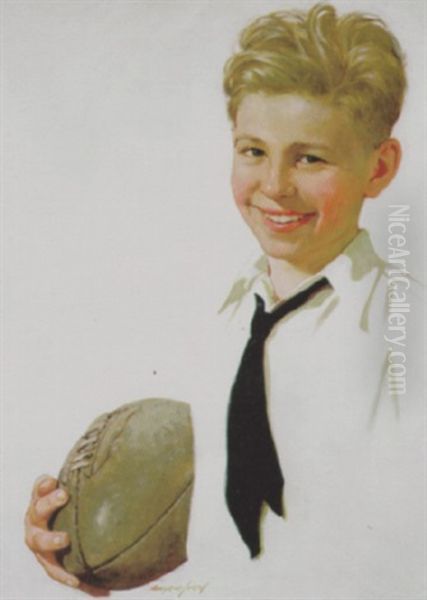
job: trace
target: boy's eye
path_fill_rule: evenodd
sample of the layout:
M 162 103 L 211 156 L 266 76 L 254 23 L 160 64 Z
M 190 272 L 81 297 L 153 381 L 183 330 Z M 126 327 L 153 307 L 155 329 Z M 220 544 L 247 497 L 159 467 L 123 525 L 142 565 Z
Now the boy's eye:
M 255 147 L 248 147 L 244 148 L 240 151 L 244 156 L 256 158 L 261 157 L 265 155 L 265 153 L 262 149 Z
M 312 164 L 320 162 L 324 162 L 324 160 L 318 156 L 309 154 L 306 154 L 299 157 L 298 162 L 299 162 L 305 165 L 310 164 Z

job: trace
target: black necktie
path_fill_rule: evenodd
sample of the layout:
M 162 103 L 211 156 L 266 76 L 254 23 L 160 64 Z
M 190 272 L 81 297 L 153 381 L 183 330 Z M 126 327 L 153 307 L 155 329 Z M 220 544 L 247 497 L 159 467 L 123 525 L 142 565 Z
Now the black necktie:
M 251 334 L 243 353 L 241 361 L 231 392 L 228 416 L 227 439 L 228 455 L 226 493 L 227 505 L 241 536 L 248 547 L 253 558 L 260 553 L 260 540 L 259 525 L 262 503 L 266 502 L 276 514 L 283 516 L 283 491 L 284 481 L 268 420 L 266 404 L 264 373 L 264 343 L 277 322 L 290 312 L 299 308 L 313 295 L 329 284 L 327 278 L 322 278 L 269 313 L 264 310 L 264 303 L 261 297 L 255 294 L 256 306 L 251 325 Z

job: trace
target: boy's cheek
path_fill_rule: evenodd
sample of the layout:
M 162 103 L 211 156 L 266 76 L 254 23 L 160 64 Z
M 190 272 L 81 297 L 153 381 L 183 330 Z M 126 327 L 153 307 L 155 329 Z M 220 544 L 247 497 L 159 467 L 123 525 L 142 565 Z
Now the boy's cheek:
M 334 173 L 330 174 L 326 173 L 323 175 L 319 175 L 318 177 L 307 180 L 304 183 L 304 194 L 313 200 L 313 204 L 318 206 L 319 208 L 323 205 L 331 201 L 334 201 L 343 195 L 345 186 Z
M 232 177 L 231 182 L 232 191 L 235 202 L 237 206 L 242 207 L 248 205 L 252 191 L 254 186 L 247 179 L 239 177 L 239 176 L 233 173 Z
M 361 204 L 354 199 L 345 194 L 336 193 L 323 197 L 318 207 L 319 217 L 317 229 L 319 231 L 327 229 L 346 229 L 349 225 L 353 225 L 357 222 Z
M 336 226 L 342 224 L 353 211 L 351 207 L 352 201 L 352 191 L 346 183 L 335 177 L 331 177 L 317 182 L 307 191 L 309 196 L 313 199 L 312 205 L 316 208 L 320 216 L 318 226 Z
M 341 206 L 339 198 L 328 196 L 330 197 L 326 197 L 319 208 L 319 213 L 320 217 L 318 221 L 318 230 L 323 229 L 329 227 L 336 227 L 340 225 L 340 220 Z

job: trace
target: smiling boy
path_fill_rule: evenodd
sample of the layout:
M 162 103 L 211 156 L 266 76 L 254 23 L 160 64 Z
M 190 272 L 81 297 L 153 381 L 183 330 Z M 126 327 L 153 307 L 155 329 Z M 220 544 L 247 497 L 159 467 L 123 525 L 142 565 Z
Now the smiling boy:
M 397 41 L 380 19 L 358 13 L 339 16 L 331 5 L 317 5 L 306 12 L 284 11 L 258 18 L 240 34 L 240 49 L 226 63 L 224 77 L 234 147 L 232 187 L 236 205 L 264 253 L 234 285 L 221 311 L 230 319 L 229 346 L 234 348 L 234 367 L 237 372 L 245 342 L 256 344 L 257 305 L 274 314 L 293 302 L 293 309 L 275 323 L 263 346 L 265 401 L 271 435 L 284 481 L 282 512 L 269 499 L 281 491 L 271 486 L 261 498 L 262 508 L 257 517 L 261 544 L 261 558 L 289 595 L 363 598 L 422 596 L 422 534 L 413 536 L 421 515 L 422 497 L 418 443 L 422 440 L 419 400 L 410 396 L 404 406 L 387 388 L 388 349 L 384 336 L 387 313 L 387 264 L 376 254 L 367 231 L 359 228 L 359 216 L 365 200 L 377 197 L 391 182 L 400 166 L 401 146 L 391 133 L 401 109 L 406 84 L 403 55 Z M 231 398 L 227 436 L 229 451 L 237 446 L 244 476 L 254 478 L 254 488 L 265 486 L 265 470 L 274 470 L 273 459 L 258 462 L 252 448 L 258 429 L 247 423 L 236 434 L 233 413 L 240 402 L 250 412 L 251 389 L 247 387 L 245 400 Z M 236 526 L 235 537 L 256 556 L 259 549 L 249 533 L 254 528 L 244 507 L 251 501 L 229 455 L 227 489 L 230 512 Z M 295 305 L 297 296 L 323 282 L 303 304 Z M 401 547 L 409 533 L 411 546 L 402 558 Z M 250 458 L 252 469 L 245 467 L 245 452 Z M 242 422 L 246 421 L 245 408 L 238 413 Z M 410 581 L 409 570 L 417 575 Z
M 307 12 L 283 11 L 257 19 L 241 33 L 241 48 L 226 64 L 224 78 L 234 145 L 232 188 L 237 208 L 261 246 L 264 255 L 235 283 L 221 311 L 232 319 L 213 369 L 230 386 L 249 333 L 256 293 L 270 312 L 322 279 L 327 284 L 308 297 L 307 301 L 278 321 L 265 341 L 263 363 L 266 403 L 271 435 L 285 482 L 283 520 L 264 507 L 259 526 L 262 538 L 261 561 L 247 561 L 247 550 L 225 508 L 223 492 L 226 457 L 223 452 L 228 393 L 218 393 L 218 402 L 195 409 L 195 428 L 210 432 L 198 443 L 198 468 L 189 555 L 191 565 L 208 555 L 238 564 L 248 582 L 263 564 L 261 583 L 271 578 L 269 597 L 326 597 L 381 598 L 393 591 L 397 598 L 421 597 L 422 541 L 412 530 L 405 557 L 400 556 L 403 541 L 412 524 L 402 506 L 419 517 L 420 507 L 414 500 L 413 456 L 411 406 L 400 424 L 395 402 L 385 388 L 386 349 L 383 339 L 387 282 L 386 265 L 375 253 L 367 232 L 359 229 L 359 216 L 365 199 L 379 196 L 397 173 L 401 152 L 399 142 L 390 136 L 401 109 L 405 87 L 403 57 L 397 41 L 380 20 L 356 13 L 338 17 L 331 5 L 317 5 Z M 58 566 L 51 551 L 68 544 L 68 539 L 45 531 L 50 515 L 67 500 L 54 495 L 55 482 L 49 479 L 36 485 L 27 518 L 27 541 L 49 574 L 60 582 L 79 584 Z M 206 518 L 206 506 L 218 519 L 213 526 Z M 245 445 L 249 454 L 253 440 L 249 428 Z M 220 455 L 219 463 L 213 469 L 211 457 Z M 253 596 L 263 598 L 263 584 Z M 395 569 L 398 558 L 404 573 Z M 262 477 L 254 470 L 251 477 Z

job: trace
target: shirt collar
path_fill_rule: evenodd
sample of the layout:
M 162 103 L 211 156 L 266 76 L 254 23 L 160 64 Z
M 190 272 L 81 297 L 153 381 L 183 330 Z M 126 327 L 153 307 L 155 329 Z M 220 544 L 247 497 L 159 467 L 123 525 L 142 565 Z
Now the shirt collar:
M 366 230 L 362 229 L 344 249 L 342 253 L 325 266 L 321 271 L 306 279 L 294 290 L 293 295 L 309 286 L 322 277 L 326 277 L 335 291 L 341 298 L 352 292 L 350 283 L 360 281 L 373 271 L 384 271 L 385 263 L 377 255 L 372 245 L 369 234 Z M 264 255 L 256 260 L 246 271 L 244 275 L 236 280 L 219 312 L 223 312 L 228 308 L 235 312 L 243 300 L 249 293 L 257 293 L 263 298 L 269 311 L 278 302 L 274 292 L 268 272 L 268 258 Z

